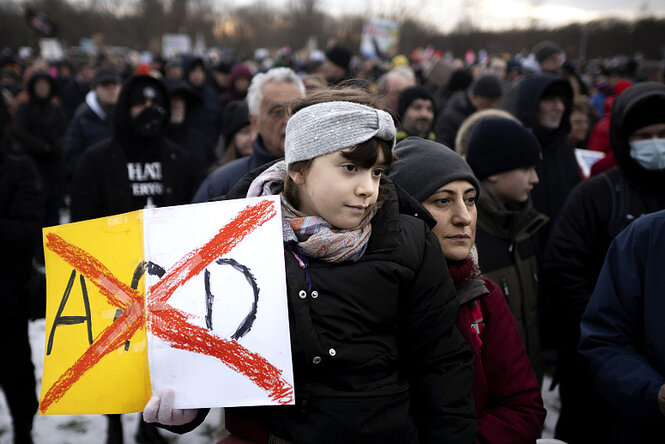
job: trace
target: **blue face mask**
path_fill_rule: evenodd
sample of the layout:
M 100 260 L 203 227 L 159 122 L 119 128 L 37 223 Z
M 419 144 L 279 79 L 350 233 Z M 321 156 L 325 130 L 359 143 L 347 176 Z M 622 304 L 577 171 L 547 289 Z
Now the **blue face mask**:
M 651 139 L 641 140 L 629 142 L 630 144 L 630 156 L 640 165 L 647 170 L 652 171 L 665 170 L 665 138 L 653 138 Z

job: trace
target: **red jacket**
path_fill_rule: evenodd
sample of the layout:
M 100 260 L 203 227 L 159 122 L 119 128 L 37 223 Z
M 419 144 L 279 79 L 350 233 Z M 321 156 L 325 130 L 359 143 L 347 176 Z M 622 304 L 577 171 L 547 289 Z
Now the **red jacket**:
M 481 277 L 487 291 L 481 289 L 479 297 L 461 303 L 457 326 L 475 354 L 473 392 L 478 418 L 478 432 L 477 441 L 481 443 L 533 443 L 540 436 L 546 415 L 539 386 L 526 354 L 525 348 L 519 335 L 516 322 L 508 306 L 501 290 L 492 282 Z M 483 319 L 479 342 L 471 326 L 474 318 L 471 308 L 474 300 L 479 300 Z M 475 281 L 478 288 L 478 279 L 473 278 L 459 288 L 458 293 Z

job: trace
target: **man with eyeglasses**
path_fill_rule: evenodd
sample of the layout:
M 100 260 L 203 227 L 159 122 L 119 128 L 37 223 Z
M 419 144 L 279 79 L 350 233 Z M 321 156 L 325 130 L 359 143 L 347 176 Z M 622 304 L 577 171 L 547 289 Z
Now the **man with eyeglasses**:
M 305 96 L 305 88 L 301 79 L 291 69 L 279 67 L 254 76 L 247 95 L 250 125 L 256 130 L 257 134 L 253 144 L 253 152 L 251 156 L 242 157 L 220 167 L 211 173 L 203 182 L 196 193 L 192 202 L 204 202 L 227 193 L 246 173 L 264 164 L 283 157 L 285 132 L 288 115 L 287 105 L 292 101 Z

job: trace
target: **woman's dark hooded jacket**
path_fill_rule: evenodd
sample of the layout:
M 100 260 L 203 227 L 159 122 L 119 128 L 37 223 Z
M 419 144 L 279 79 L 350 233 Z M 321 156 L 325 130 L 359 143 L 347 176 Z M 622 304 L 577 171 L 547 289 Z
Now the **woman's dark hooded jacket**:
M 52 77 L 47 72 L 37 71 L 30 77 L 27 86 L 29 100 L 23 103 L 16 109 L 15 124 L 17 139 L 23 149 L 34 161 L 40 173 L 50 195 L 57 200 L 64 192 L 65 177 L 62 159 L 62 147 L 67 126 L 66 116 L 62 107 L 53 100 L 56 86 Z M 38 79 L 46 79 L 51 86 L 49 96 L 45 98 L 39 98 L 35 95 L 34 88 Z
M 221 128 L 222 115 L 223 109 L 217 94 L 210 84 L 206 81 L 200 86 L 191 84 L 188 79 L 192 70 L 199 66 L 205 70 L 205 65 L 203 61 L 200 57 L 190 57 L 185 58 L 183 62 L 183 78 L 189 86 L 189 89 L 193 96 L 189 103 L 188 110 L 190 117 L 189 122 L 205 136 L 208 138 L 207 142 L 211 147 L 216 144 Z
M 543 74 L 527 77 L 521 82 L 518 92 L 516 103 L 516 115 L 526 128 L 531 129 L 542 146 L 543 160 L 535 167 L 540 181 L 535 185 L 532 194 L 534 208 L 550 217 L 550 222 L 544 226 L 539 235 L 543 250 L 551 228 L 569 193 L 581 180 L 579 169 L 573 149 L 566 141 L 571 128 L 569 119 L 571 111 L 573 92 L 569 82 L 562 77 L 552 74 Z M 537 120 L 538 103 L 544 98 L 555 94 L 563 98 L 565 109 L 559 127 L 554 130 L 548 130 L 540 126 Z
M 65 114 L 61 106 L 54 101 L 56 85 L 52 77 L 46 72 L 40 71 L 33 74 L 28 81 L 27 88 L 29 100 L 21 104 L 16 111 L 15 122 L 19 142 L 27 153 L 33 157 L 39 166 L 50 163 L 59 158 L 67 123 Z M 34 89 L 38 79 L 46 79 L 50 85 L 49 97 L 43 98 L 36 97 Z

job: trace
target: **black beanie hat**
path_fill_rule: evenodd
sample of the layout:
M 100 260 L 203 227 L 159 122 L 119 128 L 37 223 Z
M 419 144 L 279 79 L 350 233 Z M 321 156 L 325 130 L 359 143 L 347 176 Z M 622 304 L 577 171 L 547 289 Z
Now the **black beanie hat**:
M 447 87 L 448 91 L 453 92 L 457 91 L 466 90 L 471 84 L 473 80 L 473 76 L 469 69 L 461 68 L 454 71 L 451 76 L 448 83 Z
M 129 104 L 130 107 L 135 105 L 144 103 L 148 98 L 158 105 L 164 107 L 168 100 L 161 89 L 155 87 L 153 78 L 139 80 L 133 84 L 131 89 L 128 94 Z
M 237 132 L 246 126 L 250 124 L 248 116 L 248 105 L 246 101 L 242 100 L 238 100 L 229 103 L 224 109 L 222 130 L 227 148 Z
M 537 61 L 541 63 L 549 57 L 555 54 L 562 52 L 561 48 L 555 43 L 550 41 L 543 41 L 534 46 L 533 51 L 532 51 Z
M 533 166 L 540 162 L 542 149 L 539 142 L 532 132 L 513 120 L 505 118 L 490 117 L 482 120 L 475 128 L 468 143 L 467 161 L 473 170 L 477 178 L 481 180 L 491 175 L 523 167 Z
M 411 103 L 417 99 L 424 99 L 429 100 L 432 104 L 434 110 L 435 108 L 435 102 L 434 98 L 430 92 L 424 87 L 420 86 L 413 86 L 404 89 L 399 95 L 398 104 L 397 114 L 399 119 L 403 118 L 404 114 L 411 104 Z
M 348 70 L 352 54 L 349 50 L 340 45 L 335 45 L 326 51 L 325 56 L 332 62 L 336 65 L 346 70 Z
M 628 137 L 638 129 L 655 124 L 660 124 L 665 123 L 665 101 L 661 95 L 648 96 L 631 106 L 624 119 L 622 126 L 623 133 Z
M 457 180 L 465 180 L 471 183 L 479 197 L 480 189 L 479 184 L 470 167 L 459 154 L 442 144 L 418 137 L 409 137 L 396 144 L 394 153 L 398 159 L 391 168 L 388 174 L 389 178 L 403 188 L 421 203 L 443 186 Z
M 491 98 L 497 98 L 502 96 L 502 87 L 500 79 L 496 75 L 492 74 L 484 74 L 477 79 L 474 84 L 472 88 L 472 93 L 476 96 L 486 97 Z

